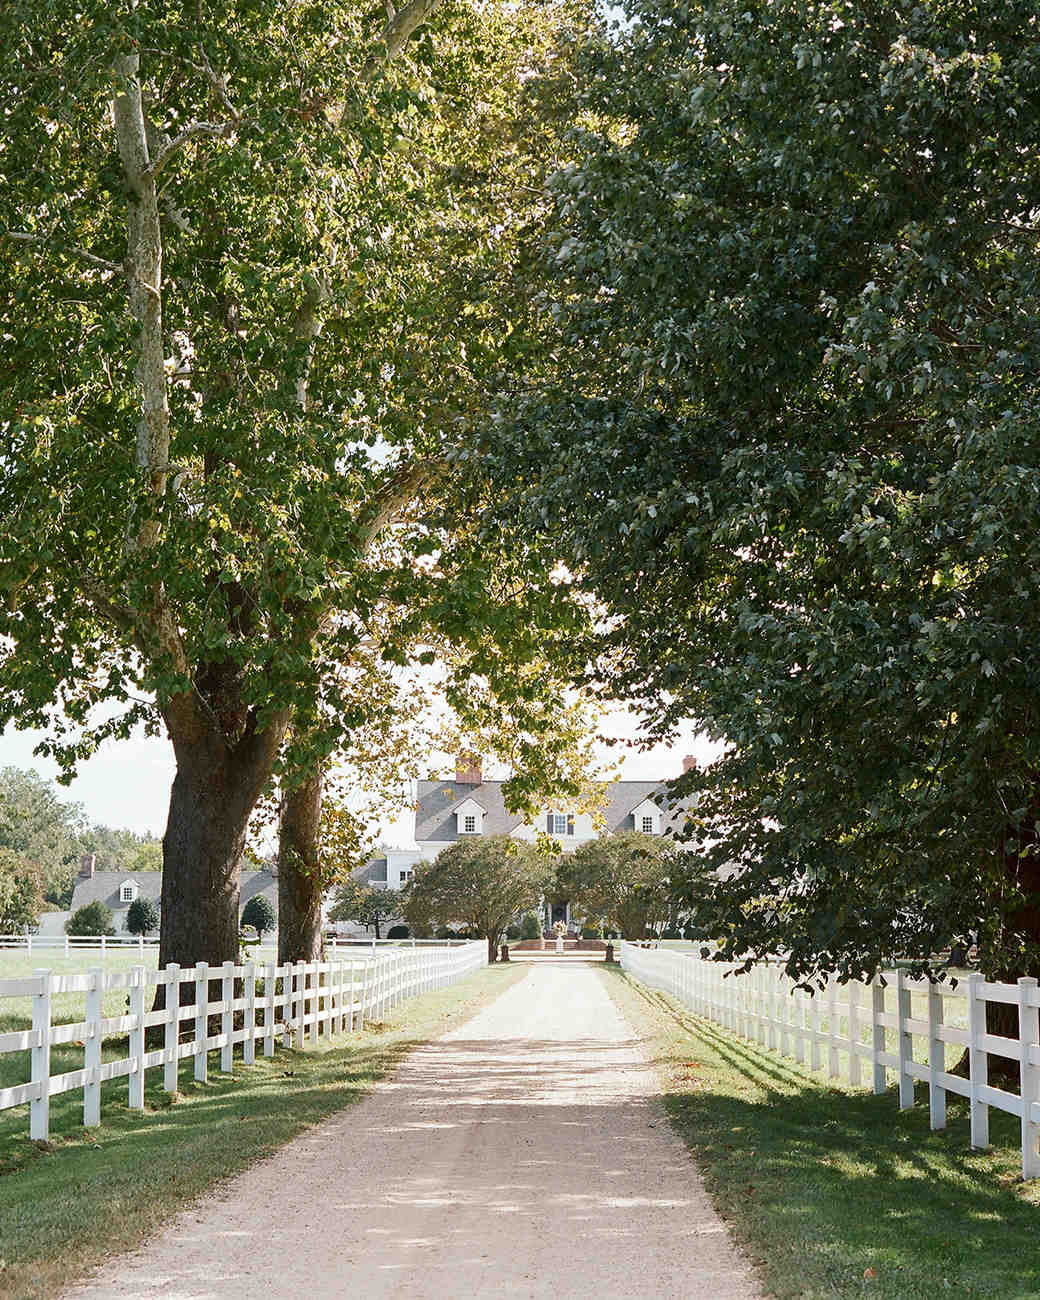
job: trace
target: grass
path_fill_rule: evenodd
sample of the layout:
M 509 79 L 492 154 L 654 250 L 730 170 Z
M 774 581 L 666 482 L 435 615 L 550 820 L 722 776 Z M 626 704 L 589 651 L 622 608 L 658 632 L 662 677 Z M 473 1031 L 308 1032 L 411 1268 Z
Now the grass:
M 867 1296 L 887 1300 L 916 1300 L 943 1295 L 1001 1300 L 1038 1300 L 1040 1289 L 1040 1185 L 1021 1182 L 1018 1121 L 991 1109 L 992 1148 L 986 1153 L 970 1150 L 967 1103 L 948 1096 L 949 1128 L 931 1133 L 926 1102 L 900 1113 L 894 1087 L 881 1096 L 832 1083 L 692 1015 L 667 996 L 604 967 L 611 994 L 644 1041 L 660 1072 L 668 1115 L 696 1159 L 717 1209 L 757 1266 L 768 1294 L 780 1300 L 819 1300 Z
M 125 1079 L 104 1085 L 101 1128 L 83 1129 L 80 1093 L 68 1093 L 51 1101 L 52 1141 L 37 1145 L 27 1139 L 27 1106 L 0 1113 L 0 1295 L 7 1300 L 47 1300 L 111 1254 L 131 1250 L 179 1209 L 220 1180 L 246 1167 L 321 1119 L 364 1096 L 413 1047 L 462 1022 L 527 972 L 523 966 L 495 966 L 472 975 L 454 986 L 404 1002 L 384 1024 L 330 1040 L 329 1046 L 299 1051 L 278 1048 L 274 1057 L 246 1068 L 236 1059 L 234 1075 L 219 1074 L 219 1053 L 210 1054 L 210 1082 L 194 1084 L 190 1059 L 183 1063 L 178 1094 L 162 1092 L 162 1069 L 149 1070 L 145 1112 L 128 1111 Z

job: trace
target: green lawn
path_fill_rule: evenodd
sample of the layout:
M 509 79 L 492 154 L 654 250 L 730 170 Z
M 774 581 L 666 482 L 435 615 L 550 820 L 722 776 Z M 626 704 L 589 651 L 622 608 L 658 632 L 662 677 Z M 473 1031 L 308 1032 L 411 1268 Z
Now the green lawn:
M 180 1091 L 173 1099 L 162 1091 L 162 1069 L 149 1070 L 145 1112 L 127 1110 L 125 1079 L 104 1085 L 101 1128 L 86 1131 L 82 1126 L 81 1093 L 68 1093 L 51 1101 L 52 1141 L 42 1147 L 28 1141 L 27 1106 L 0 1113 L 0 1296 L 14 1300 L 53 1296 L 109 1253 L 132 1249 L 184 1204 L 218 1180 L 243 1168 L 327 1115 L 362 1097 L 411 1047 L 463 1022 L 527 971 L 521 966 L 491 966 L 450 987 L 404 1002 L 383 1025 L 368 1026 L 362 1034 L 344 1035 L 317 1050 L 290 1051 L 279 1047 L 274 1057 L 246 1068 L 237 1059 L 233 1076 L 219 1074 L 219 1051 L 210 1055 L 210 1082 L 194 1084 L 191 1059 L 182 1063 Z M 126 1055 L 125 1041 L 113 1040 L 118 1054 Z
M 939 1295 L 1005 1300 L 1040 1299 L 1040 1185 L 1021 1183 L 1018 1121 L 991 1109 L 992 1150 L 974 1153 L 969 1146 L 967 1103 L 949 1096 L 949 1128 L 931 1133 L 924 1089 L 914 1110 L 899 1112 L 894 1087 L 877 1097 L 807 1072 L 773 1052 L 743 1042 L 683 1009 L 667 996 L 628 979 L 617 968 L 603 969 L 613 996 L 650 1051 L 661 1074 L 666 1108 L 704 1175 L 715 1204 L 758 1267 L 769 1295 L 781 1300 L 815 1300 L 867 1296 L 895 1300 L 930 1300 Z

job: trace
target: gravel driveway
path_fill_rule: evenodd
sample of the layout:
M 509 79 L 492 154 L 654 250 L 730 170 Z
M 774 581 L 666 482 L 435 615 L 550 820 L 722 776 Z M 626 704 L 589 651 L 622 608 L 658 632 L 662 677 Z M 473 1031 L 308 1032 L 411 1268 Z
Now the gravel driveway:
M 374 1095 L 314 1128 L 178 1216 L 141 1251 L 112 1262 L 93 1282 L 68 1293 L 69 1299 L 282 1300 L 483 1297 L 696 1300 L 756 1300 L 761 1292 L 708 1202 L 692 1161 L 655 1100 L 657 1081 L 594 965 L 539 964 L 468 1023 L 414 1052 Z

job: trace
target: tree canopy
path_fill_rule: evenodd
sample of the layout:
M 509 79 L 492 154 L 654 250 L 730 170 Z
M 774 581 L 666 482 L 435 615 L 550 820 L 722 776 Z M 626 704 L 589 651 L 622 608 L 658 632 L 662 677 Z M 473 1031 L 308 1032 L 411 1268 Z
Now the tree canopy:
M 561 559 L 612 616 L 594 668 L 612 694 L 646 707 L 653 739 L 693 716 L 728 747 L 722 759 L 677 787 L 700 796 L 699 852 L 727 874 L 699 915 L 706 930 L 728 936 L 724 955 L 788 951 L 791 972 L 869 973 L 898 953 L 926 963 L 952 940 L 977 935 L 990 972 L 1038 968 L 1039 673 L 1040 497 L 1038 273 L 1040 43 L 1034 6 L 1021 0 L 883 7 L 784 0 L 770 5 L 634 0 L 624 26 L 583 46 L 586 128 L 576 137 L 577 161 L 556 173 L 545 276 L 566 366 L 533 377 L 488 437 L 488 463 L 503 483 L 522 473 L 528 521 L 555 535 Z
M 499 649 L 511 643 L 520 659 L 567 604 L 567 593 L 517 545 L 506 554 L 423 507 L 511 346 L 497 307 L 509 287 L 507 247 L 534 193 L 518 176 L 533 134 L 517 132 L 555 23 L 551 7 L 412 1 L 397 10 L 326 0 L 287 6 L 269 0 L 178 9 L 16 1 L 0 12 L 6 145 L 0 165 L 0 329 L 5 337 L 3 417 L 0 421 L 0 721 L 52 728 L 46 749 L 69 768 L 104 737 L 165 728 L 178 759 L 164 848 L 161 960 L 220 962 L 236 955 L 238 877 L 250 810 L 279 764 L 313 766 L 369 714 L 339 667 L 375 638 L 386 662 L 405 660 L 424 624 L 471 648 L 472 674 L 510 689 Z M 290 720 L 303 757 L 283 746 Z
M 552 859 L 537 848 L 505 835 L 464 838 L 443 849 L 433 861 L 419 863 L 404 893 L 404 915 L 415 932 L 426 926 L 460 924 L 487 938 L 490 962 L 496 961 L 499 944 L 513 918 L 537 906 L 551 884 L 553 869 Z
M 0 933 L 19 933 L 26 927 L 35 927 L 44 908 L 44 878 L 42 870 L 26 857 L 8 847 L 0 845 Z
M 679 856 L 672 842 L 659 836 L 633 831 L 624 831 L 590 840 L 558 859 L 555 892 L 586 916 L 603 921 L 629 939 L 642 939 L 647 932 L 663 925 L 674 911 L 670 882 L 676 871 Z

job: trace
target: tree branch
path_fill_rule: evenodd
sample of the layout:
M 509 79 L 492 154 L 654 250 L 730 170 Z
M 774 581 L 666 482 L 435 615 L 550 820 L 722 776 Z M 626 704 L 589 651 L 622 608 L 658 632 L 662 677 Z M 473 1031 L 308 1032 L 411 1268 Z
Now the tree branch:
M 125 277 L 126 272 L 124 266 L 99 257 L 79 247 L 56 244 L 48 237 L 35 235 L 29 232 L 13 231 L 4 231 L 4 237 L 19 242 L 52 249 L 54 251 L 64 253 L 83 261 L 93 268 Z
M 238 128 L 241 120 L 236 118 L 220 123 L 199 121 L 192 123 L 166 144 L 152 162 L 148 170 L 148 175 L 154 179 L 172 158 L 182 150 L 191 140 L 200 136 L 215 138 L 230 138 Z
M 361 79 L 365 83 L 373 77 L 382 62 L 392 60 L 397 57 L 413 34 L 433 14 L 443 0 L 411 0 L 402 9 L 395 10 L 392 3 L 387 5 L 388 21 L 382 33 L 382 42 L 385 48 L 385 58 L 371 57 L 362 70 Z

